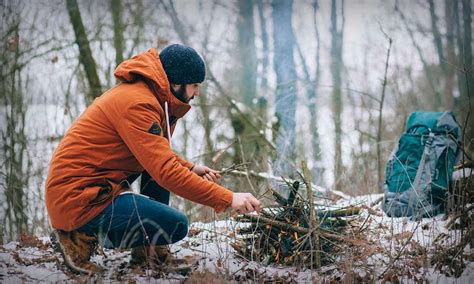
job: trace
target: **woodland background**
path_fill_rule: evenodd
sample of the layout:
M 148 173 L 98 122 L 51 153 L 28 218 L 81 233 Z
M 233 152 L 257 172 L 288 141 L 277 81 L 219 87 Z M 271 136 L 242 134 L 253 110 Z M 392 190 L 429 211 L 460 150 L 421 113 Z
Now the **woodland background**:
M 0 217 L 0 244 L 17 239 L 20 233 L 45 235 L 50 228 L 44 202 L 44 184 L 52 152 L 68 128 L 93 99 L 116 83 L 113 73 L 116 66 L 125 59 L 153 47 L 159 50 L 172 43 L 183 43 L 193 46 L 204 56 L 208 69 L 206 82 L 190 113 L 180 121 L 173 139 L 174 150 L 189 160 L 220 169 L 238 163 L 250 163 L 248 169 L 286 177 L 295 177 L 301 160 L 307 160 L 314 183 L 352 195 L 381 192 L 386 161 L 403 131 L 408 114 L 413 111 L 454 111 L 464 130 L 464 148 L 468 154 L 473 152 L 474 115 L 470 113 L 474 83 L 472 65 L 472 1 L 430 0 L 402 1 L 287 0 L 193 1 L 110 0 L 22 1 L 0 0 L 0 53 Z M 222 184 L 236 191 L 252 192 L 259 197 L 269 186 L 256 180 L 228 176 Z M 211 211 L 176 197 L 172 202 L 195 221 L 203 221 L 214 217 Z

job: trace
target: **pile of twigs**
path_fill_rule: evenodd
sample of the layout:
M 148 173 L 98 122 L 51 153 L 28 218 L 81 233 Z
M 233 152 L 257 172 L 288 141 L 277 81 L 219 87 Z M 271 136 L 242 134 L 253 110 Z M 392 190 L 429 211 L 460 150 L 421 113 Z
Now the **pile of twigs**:
M 264 208 L 260 214 L 240 214 L 235 219 L 248 225 L 240 229 L 239 233 L 241 238 L 232 245 L 239 255 L 247 259 L 261 262 L 265 264 L 278 264 L 292 266 L 319 268 L 335 261 L 335 257 L 346 239 L 342 234 L 347 224 L 347 216 L 359 215 L 360 208 L 352 206 L 333 210 L 327 210 L 315 209 L 313 199 L 313 193 L 310 187 L 311 183 L 305 163 L 303 166 L 302 182 L 296 181 L 287 184 L 289 194 L 288 198 L 285 198 L 272 189 L 272 193 L 277 205 L 268 206 Z M 306 197 L 302 196 L 301 191 L 306 191 Z

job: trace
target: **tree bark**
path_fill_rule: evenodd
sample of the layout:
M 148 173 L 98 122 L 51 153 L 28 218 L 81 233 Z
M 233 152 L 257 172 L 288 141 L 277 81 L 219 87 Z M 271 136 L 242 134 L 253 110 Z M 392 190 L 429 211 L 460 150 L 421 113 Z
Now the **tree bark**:
M 5 215 L 0 226 L 5 230 L 5 236 L 11 240 L 18 238 L 21 233 L 28 233 L 27 198 L 25 191 L 28 187 L 30 163 L 27 149 L 28 143 L 25 131 L 27 106 L 25 104 L 23 89 L 21 82 L 21 73 L 24 66 L 20 64 L 20 6 L 7 1 L 2 9 L 2 27 L 0 28 L 1 36 L 4 40 L 0 45 L 0 59 L 2 63 L 0 67 L 0 76 L 6 80 L 0 80 L 0 95 L 3 110 L 1 119 L 5 126 L 0 128 L 2 145 L 2 163 L 1 168 L 5 170 L 1 182 L 5 188 L 0 197 L 4 194 L 5 206 Z
M 474 71 L 472 59 L 472 35 L 471 0 L 462 0 L 463 22 L 463 40 L 462 44 L 463 54 L 463 59 L 462 63 L 463 67 L 463 75 L 465 79 L 465 91 L 462 97 L 462 106 L 464 115 L 465 139 L 465 143 L 469 148 L 467 150 L 470 155 L 474 152 L 474 147 L 471 142 L 474 138 L 474 116 L 472 112 L 472 104 L 474 103 L 472 99 L 472 94 L 474 91 Z
M 237 63 L 239 72 L 239 80 L 238 85 L 239 89 L 239 93 L 243 98 L 243 103 L 249 107 L 252 107 L 253 101 L 256 97 L 256 77 L 257 69 L 254 22 L 253 1 L 251 0 L 238 0 L 239 16 L 237 22 L 237 29 L 238 33 L 237 44 L 237 55 L 238 59 Z
M 320 143 L 319 130 L 317 125 L 317 121 L 318 107 L 317 102 L 320 78 L 321 78 L 320 52 L 321 48 L 321 44 L 318 25 L 317 22 L 317 14 L 319 7 L 318 1 L 314 0 L 313 5 L 313 20 L 315 29 L 316 43 L 317 45 L 315 62 L 316 66 L 315 76 L 313 81 L 314 83 L 312 90 L 308 97 L 308 106 L 311 114 L 310 129 L 312 136 L 311 142 L 313 154 L 313 158 L 315 162 L 315 166 L 313 169 L 313 176 L 317 184 L 322 183 L 324 166 L 321 163 L 321 157 L 322 159 Z
M 211 138 L 211 132 L 213 124 L 210 118 L 210 112 L 208 104 L 207 96 L 208 96 L 207 92 L 207 88 L 203 87 L 200 93 L 199 105 L 201 110 L 203 120 L 204 134 L 204 139 L 206 148 L 206 152 L 210 154 L 204 156 L 204 162 L 206 165 L 210 165 L 212 156 L 211 154 L 214 150 L 213 142 Z
M 262 66 L 261 83 L 261 87 L 264 93 L 268 87 L 268 80 L 267 76 L 268 76 L 267 72 L 269 63 L 269 46 L 268 33 L 266 24 L 266 20 L 264 14 L 264 9 L 263 0 L 257 0 L 259 19 L 261 32 L 262 48 Z
M 453 1 L 449 0 L 445 0 L 445 11 L 446 33 L 446 58 L 447 62 L 445 64 L 445 79 L 444 92 L 445 105 L 447 109 L 452 109 L 454 106 L 453 90 L 454 86 L 454 78 L 455 74 L 454 71 L 454 67 L 452 67 L 456 65 L 456 59 L 454 47 L 454 6 Z
M 430 13 L 431 23 L 431 28 L 432 28 L 434 44 L 438 55 L 439 64 L 444 71 L 445 65 L 445 60 L 442 41 L 440 32 L 437 25 L 438 18 L 436 14 L 434 1 L 432 0 L 428 0 Z
M 382 92 L 379 104 L 379 110 L 378 125 L 377 138 L 376 143 L 377 141 L 377 185 L 380 191 L 382 187 L 383 181 L 383 170 L 382 155 L 381 142 L 382 144 L 383 122 L 383 111 L 387 81 L 388 68 L 389 64 L 390 54 L 392 43 L 392 39 L 388 37 L 389 45 L 387 52 L 385 66 L 384 76 L 382 84 Z
M 239 15 L 237 19 L 237 29 L 238 35 L 236 49 L 237 82 L 238 96 L 243 98 L 243 102 L 247 107 L 244 115 L 248 116 L 249 120 L 254 120 L 257 114 L 257 106 L 254 102 L 257 96 L 257 86 L 256 82 L 257 74 L 257 59 L 255 41 L 254 14 L 254 0 L 243 0 L 238 2 Z M 256 161 L 261 161 L 258 137 L 253 136 L 253 130 L 241 118 L 240 114 L 230 112 L 232 124 L 234 131 L 240 142 L 234 144 L 234 163 L 240 163 L 252 158 Z M 248 157 L 242 157 L 242 154 L 246 154 Z
M 79 48 L 79 55 L 80 61 L 85 71 L 90 90 L 87 98 L 89 103 L 93 101 L 96 97 L 101 96 L 102 90 L 99 78 L 96 67 L 96 64 L 92 54 L 89 42 L 85 30 L 82 20 L 77 0 L 66 0 L 66 5 L 70 20 L 72 26 L 75 34 L 76 42 Z
M 457 62 L 457 66 L 462 69 L 464 58 L 463 37 L 462 18 L 459 14 L 459 7 L 463 5 L 459 5 L 458 1 L 453 1 L 454 19 L 455 26 L 456 42 L 457 47 L 458 51 Z M 460 97 L 456 103 L 461 110 L 462 108 L 463 100 L 461 99 L 466 97 L 466 79 L 463 73 L 458 71 L 457 75 L 458 79 L 458 88 L 460 93 Z
M 274 66 L 277 80 L 276 99 L 276 106 L 275 115 L 278 121 L 279 127 L 276 138 L 277 143 L 277 152 L 279 156 L 275 162 L 274 168 L 280 175 L 287 176 L 293 176 L 290 166 L 290 161 L 294 160 L 295 139 L 296 133 L 295 129 L 296 125 L 295 121 L 296 109 L 296 81 L 297 77 L 293 55 L 294 37 L 292 26 L 292 9 L 293 1 L 275 0 L 272 3 L 273 38 L 274 42 Z
M 331 0 L 331 67 L 331 71 L 333 83 L 332 98 L 332 108 L 335 131 L 335 151 L 334 174 L 334 188 L 341 189 L 343 172 L 342 157 L 342 123 L 341 118 L 343 109 L 342 100 L 342 93 L 341 86 L 342 82 L 341 73 L 343 63 L 342 54 L 344 19 L 344 14 L 343 10 L 344 2 L 343 0 L 340 2 L 341 8 L 341 14 L 342 24 L 340 28 L 338 26 L 337 7 L 336 0 Z
M 438 94 L 437 100 L 439 101 L 439 105 L 442 106 L 442 105 L 446 106 L 451 99 L 449 96 L 449 86 L 448 65 L 445 57 L 442 39 L 441 33 L 439 29 L 437 24 L 438 20 L 436 13 L 436 8 L 433 0 L 428 0 L 430 13 L 431 22 L 431 26 L 433 34 L 434 45 L 436 49 L 438 56 L 439 65 L 442 73 L 445 80 L 443 89 L 444 99 L 444 103 L 440 92 L 436 92 L 437 96 Z M 446 3 L 446 7 L 450 4 Z M 449 33 L 448 29 L 446 33 Z M 447 9 L 447 7 L 444 8 Z
M 135 27 L 138 32 L 135 32 L 133 39 L 133 43 L 129 53 L 128 54 L 127 58 L 131 58 L 135 51 L 135 50 L 140 43 L 141 41 L 141 35 L 140 31 L 144 30 L 144 26 L 145 26 L 143 14 L 144 12 L 144 6 L 142 0 L 135 0 L 136 5 L 136 9 L 132 11 L 133 22 Z
M 473 91 L 473 85 L 474 83 L 472 79 L 473 75 L 472 56 L 472 19 L 471 15 L 472 13 L 471 4 L 471 0 L 463 0 L 462 2 L 464 34 L 463 51 L 464 49 L 464 66 L 467 70 L 467 78 L 468 82 L 467 86 L 469 89 L 469 91 Z
M 123 34 L 124 30 L 124 25 L 122 19 L 122 5 L 121 0 L 110 0 L 110 4 L 113 23 L 114 41 L 114 46 L 116 55 L 115 58 L 116 67 L 124 60 L 123 56 L 124 50 L 124 38 Z

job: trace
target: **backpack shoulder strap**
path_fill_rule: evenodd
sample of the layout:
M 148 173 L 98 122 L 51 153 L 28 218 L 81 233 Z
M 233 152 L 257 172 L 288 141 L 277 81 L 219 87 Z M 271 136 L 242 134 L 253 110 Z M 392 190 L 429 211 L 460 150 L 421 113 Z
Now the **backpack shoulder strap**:
M 421 184 L 421 180 L 423 173 L 424 170 L 426 174 L 426 177 L 425 175 L 427 185 L 429 186 L 431 178 L 430 156 L 431 147 L 434 137 L 435 136 L 433 132 L 429 132 L 429 137 L 425 143 L 424 151 L 423 152 L 417 171 L 413 184 L 414 190 L 421 190 L 420 186 Z

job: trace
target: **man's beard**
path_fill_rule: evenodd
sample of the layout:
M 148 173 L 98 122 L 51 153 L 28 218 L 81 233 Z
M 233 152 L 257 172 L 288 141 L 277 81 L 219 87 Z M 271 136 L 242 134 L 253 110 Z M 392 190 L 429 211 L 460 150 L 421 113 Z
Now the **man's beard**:
M 186 98 L 186 85 L 184 84 L 183 83 L 177 91 L 175 91 L 172 87 L 171 90 L 172 94 L 178 99 L 182 102 L 185 103 L 189 103 L 190 99 Z

